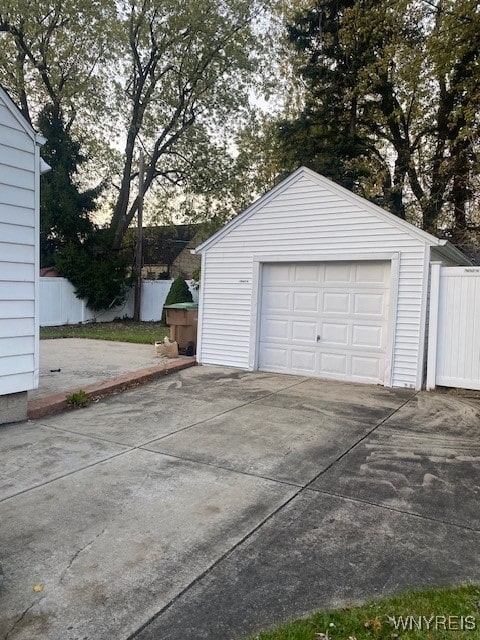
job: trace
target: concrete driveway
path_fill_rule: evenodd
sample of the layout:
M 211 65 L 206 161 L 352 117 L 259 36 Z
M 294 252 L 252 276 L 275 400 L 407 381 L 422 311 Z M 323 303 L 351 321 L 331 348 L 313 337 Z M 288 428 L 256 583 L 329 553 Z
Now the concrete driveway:
M 0 560 L 5 576 L 0 592 L 0 638 L 11 640 L 42 638 L 50 640 L 127 640 L 223 640 L 236 638 L 310 611 L 392 593 L 408 587 L 480 582 L 478 551 L 480 544 L 480 399 L 451 393 L 420 393 L 221 368 L 195 367 L 83 409 L 34 422 L 0 428 Z

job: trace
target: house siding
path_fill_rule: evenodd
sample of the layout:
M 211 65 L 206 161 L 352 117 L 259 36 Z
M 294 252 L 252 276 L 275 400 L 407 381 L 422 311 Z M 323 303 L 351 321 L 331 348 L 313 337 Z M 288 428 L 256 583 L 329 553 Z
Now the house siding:
M 36 360 L 37 331 L 35 294 L 37 273 L 37 246 L 38 222 L 37 218 L 38 156 L 34 134 L 25 127 L 0 92 L 0 396 L 33 389 L 38 377 L 38 368 Z
M 392 385 L 402 387 L 419 387 L 418 360 L 422 355 L 420 345 L 425 296 L 424 292 L 425 242 L 374 214 L 360 204 L 344 199 L 307 176 L 303 176 L 289 184 L 250 216 L 204 250 L 201 334 L 199 338 L 201 363 L 251 367 L 250 357 L 252 305 L 256 301 L 255 260 L 267 261 L 269 257 L 294 263 L 300 254 L 303 258 L 321 262 L 326 259 L 348 260 L 350 256 L 363 256 L 371 260 L 383 254 L 399 254 L 399 265 L 396 316 L 393 345 Z

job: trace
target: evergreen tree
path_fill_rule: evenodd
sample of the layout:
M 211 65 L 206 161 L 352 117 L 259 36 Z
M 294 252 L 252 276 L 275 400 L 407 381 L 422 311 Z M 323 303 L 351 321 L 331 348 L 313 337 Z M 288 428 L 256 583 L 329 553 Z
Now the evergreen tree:
M 73 139 L 58 107 L 49 103 L 42 110 L 38 119 L 38 127 L 47 140 L 42 150 L 42 156 L 51 167 L 51 171 L 42 177 L 40 215 L 40 247 L 42 267 L 55 265 L 62 276 L 67 278 L 75 288 L 76 295 L 85 300 L 89 308 L 97 311 L 121 304 L 124 300 L 130 283 L 123 257 L 110 249 L 112 239 L 108 233 L 95 227 L 90 217 L 96 206 L 96 200 L 104 185 L 81 191 L 76 182 L 78 170 L 87 159 L 81 152 L 81 144 Z
M 371 144 L 367 130 L 360 119 L 359 100 L 360 73 L 366 57 L 370 56 L 368 39 L 360 37 L 347 43 L 341 33 L 343 15 L 353 7 L 356 0 L 323 0 L 316 3 L 315 7 L 297 16 L 295 20 L 287 26 L 289 40 L 301 59 L 300 73 L 304 80 L 306 91 L 304 108 L 297 118 L 280 122 L 278 130 L 280 143 L 284 158 L 290 166 L 285 169 L 290 170 L 304 164 L 348 188 L 365 196 L 362 179 L 371 175 L 376 168 L 375 163 L 369 162 Z
M 80 190 L 75 181 L 79 167 L 88 160 L 80 151 L 81 144 L 74 140 L 64 122 L 61 113 L 57 107 L 47 103 L 39 115 L 38 128 L 47 140 L 42 150 L 42 156 L 52 169 L 42 176 L 40 210 L 40 239 L 41 267 L 52 266 L 60 249 L 69 245 L 81 247 L 96 230 L 89 216 L 96 209 L 96 199 L 102 188 L 101 186 L 83 191 Z
M 288 34 L 305 88 L 303 107 L 296 116 L 279 124 L 278 132 L 283 164 L 287 170 L 305 164 L 390 210 L 404 219 L 408 210 L 410 219 L 432 233 L 449 236 L 458 242 L 472 239 L 478 228 L 478 158 L 480 95 L 480 16 L 475 0 L 443 0 L 421 3 L 411 0 L 317 0 L 313 8 L 296 16 L 288 27 Z

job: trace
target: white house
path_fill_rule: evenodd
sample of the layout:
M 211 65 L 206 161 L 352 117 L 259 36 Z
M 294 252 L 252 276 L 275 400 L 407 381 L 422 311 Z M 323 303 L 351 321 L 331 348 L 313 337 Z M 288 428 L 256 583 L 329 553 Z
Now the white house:
M 439 240 L 308 169 L 300 168 L 196 249 L 202 255 L 202 282 L 200 298 L 197 352 L 199 363 L 234 366 L 241 368 L 420 389 L 424 380 L 425 352 L 430 263 L 435 260 L 447 265 L 469 264 L 468 259 L 445 240 Z
M 40 157 L 40 148 L 46 140 L 35 132 L 5 91 L 0 86 L 0 424 L 25 419 L 27 409 L 27 391 L 38 386 L 39 365 L 38 360 L 39 319 L 38 308 L 39 267 L 39 179 L 42 169 L 49 169 Z

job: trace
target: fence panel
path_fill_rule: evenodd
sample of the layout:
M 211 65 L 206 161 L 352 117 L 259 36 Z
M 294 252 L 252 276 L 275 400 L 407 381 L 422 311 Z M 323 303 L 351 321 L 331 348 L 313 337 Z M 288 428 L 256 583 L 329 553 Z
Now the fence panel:
M 86 321 L 88 311 L 85 306 L 84 302 L 76 297 L 72 286 L 65 278 L 49 277 L 42 277 L 40 280 L 40 326 L 56 326 L 66 324 L 74 324 Z
M 161 318 L 163 306 L 171 286 L 172 281 L 168 280 L 145 280 L 142 282 L 141 305 L 141 319 L 144 321 L 157 321 Z
M 438 267 L 432 269 L 432 284 L 430 320 L 429 358 L 428 362 L 427 387 L 432 388 L 436 385 L 480 390 L 480 267 Z
M 56 326 L 96 321 L 101 322 L 108 322 L 120 317 L 133 317 L 134 303 L 134 289 L 130 290 L 124 304 L 110 309 L 94 312 L 87 308 L 85 302 L 75 296 L 74 288 L 67 279 L 55 277 L 40 277 L 40 326 Z M 160 321 L 164 304 L 173 280 L 142 280 L 141 321 Z M 192 282 L 188 282 L 194 301 L 198 303 L 198 291 L 192 288 Z
M 75 324 L 94 321 L 101 322 L 111 321 L 118 317 L 133 317 L 134 299 L 133 288 L 129 293 L 124 304 L 110 309 L 94 312 L 87 308 L 85 302 L 75 297 L 74 288 L 65 278 L 59 278 L 41 277 L 40 282 L 40 326 L 58 326 L 66 324 Z M 172 282 L 171 280 L 151 281 L 144 280 L 142 284 L 141 321 L 160 321 L 164 303 Z M 198 302 L 198 291 L 191 289 L 194 301 Z

